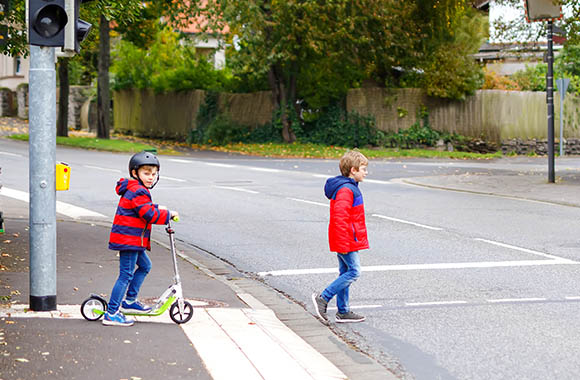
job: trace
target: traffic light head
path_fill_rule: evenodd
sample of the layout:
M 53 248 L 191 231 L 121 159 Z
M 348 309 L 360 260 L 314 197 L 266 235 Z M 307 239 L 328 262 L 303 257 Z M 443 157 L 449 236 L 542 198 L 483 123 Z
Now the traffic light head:
M 87 36 L 92 26 L 91 24 L 79 18 L 80 4 L 91 0 L 65 0 L 65 8 L 71 22 L 68 23 L 65 29 L 65 42 L 63 47 L 65 52 L 78 53 L 80 50 L 80 44 Z
M 28 33 L 30 45 L 45 46 L 53 47 L 64 46 L 64 30 L 69 18 L 65 9 L 64 0 L 29 0 L 28 5 Z

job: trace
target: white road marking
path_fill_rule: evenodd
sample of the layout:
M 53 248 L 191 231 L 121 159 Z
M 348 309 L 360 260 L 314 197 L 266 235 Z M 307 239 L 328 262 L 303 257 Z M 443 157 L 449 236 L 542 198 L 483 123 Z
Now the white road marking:
M 160 178 L 160 179 L 173 181 L 178 182 L 187 182 L 186 180 L 177 178 L 170 177 L 162 175 Z
M 361 271 L 368 272 L 397 271 L 426 270 L 464 269 L 485 268 L 517 267 L 555 265 L 574 265 L 580 263 L 569 260 L 519 260 L 515 261 L 470 262 L 448 263 L 414 264 L 392 265 L 366 266 L 361 266 Z M 329 274 L 338 273 L 338 268 L 310 268 L 306 269 L 295 269 L 277 270 L 258 272 L 258 276 L 285 276 L 302 275 Z
M 78 219 L 82 217 L 92 217 L 107 218 L 107 216 L 81 207 L 75 206 L 71 204 L 59 201 L 56 201 L 56 211 L 57 213 L 65 215 L 74 219 Z
M 556 256 L 533 250 L 525 248 L 515 246 L 495 241 L 480 238 L 476 238 L 473 240 L 479 241 L 498 246 L 523 252 L 544 257 L 551 259 L 557 260 L 559 261 L 574 262 L 574 261 Z
M 8 188 L 4 187 L 0 187 L 0 195 L 1 195 L 18 200 L 26 202 L 29 202 L 29 194 L 26 192 Z
M 117 169 L 104 168 L 102 167 L 87 165 L 83 165 L 85 168 L 94 169 L 98 170 L 111 172 L 118 173 L 122 173 L 122 171 Z
M 3 155 L 17 157 L 22 157 L 22 155 L 18 154 L 11 153 L 7 152 L 1 152 L 0 150 L 0 155 Z
M 580 300 L 580 296 L 568 296 L 564 298 L 567 300 Z
M 317 202 L 306 200 L 295 198 L 288 197 L 285 199 L 293 200 L 293 201 L 305 203 L 320 206 L 329 208 L 329 204 L 325 203 Z
M 352 309 L 366 309 L 381 308 L 384 306 L 382 305 L 350 305 L 349 308 Z M 328 307 L 328 310 L 338 310 L 338 308 L 336 307 Z
M 213 186 L 216 188 L 224 189 L 229 190 L 243 192 L 254 194 L 259 194 L 259 192 L 247 189 L 237 187 L 221 186 Z
M 417 223 L 400 219 L 386 216 L 378 214 L 372 214 L 372 216 L 388 220 L 405 224 L 413 225 L 414 226 L 431 230 L 440 231 L 444 230 L 442 229 L 444 228 L 434 227 Z
M 330 178 L 333 176 L 329 174 L 328 175 L 320 174 L 312 174 L 313 177 L 318 178 L 323 178 L 325 179 Z
M 229 164 L 216 163 L 206 162 L 205 164 L 209 166 L 219 167 L 228 168 L 234 168 L 238 166 Z
M 530 302 L 545 301 L 548 299 L 540 297 L 538 298 L 515 298 L 495 299 L 488 299 L 487 302 L 492 303 L 503 303 L 524 302 Z
M 168 161 L 170 161 L 180 163 L 186 163 L 188 164 L 195 163 L 195 161 L 179 159 L 168 159 Z
M 56 201 L 56 212 L 63 215 L 76 219 L 83 217 L 100 217 L 105 218 L 106 216 L 97 212 L 96 212 L 67 203 L 59 201 Z M 0 195 L 6 196 L 15 199 L 26 202 L 29 202 L 29 193 L 13 189 L 2 187 L 0 190 Z
M 246 167 L 250 170 L 264 172 L 279 173 L 283 171 L 279 169 L 264 168 L 260 167 L 259 167 Z M 243 167 L 242 165 L 241 167 Z
M 459 301 L 443 301 L 423 302 L 410 302 L 404 304 L 407 306 L 427 306 L 446 305 L 467 304 L 467 301 L 457 300 Z
M 380 184 L 389 185 L 394 184 L 390 181 L 377 180 L 371 179 L 364 179 L 363 183 L 369 183 Z

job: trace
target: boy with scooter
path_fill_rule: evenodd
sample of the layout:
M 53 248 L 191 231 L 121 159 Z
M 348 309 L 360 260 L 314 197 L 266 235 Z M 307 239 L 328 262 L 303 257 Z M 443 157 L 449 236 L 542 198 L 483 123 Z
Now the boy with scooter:
M 151 261 L 145 251 L 151 249 L 150 244 L 151 224 L 168 224 L 171 219 L 177 219 L 180 215 L 175 211 L 170 211 L 152 202 L 150 191 L 158 182 L 160 165 L 158 158 L 152 153 L 143 151 L 132 156 L 129 162 L 129 173 L 132 179 L 122 178 L 117 182 L 116 193 L 121 196 L 115 215 L 109 241 L 109 249 L 119 251 L 120 264 L 119 269 L 119 276 L 113 288 L 103 320 L 103 325 L 130 326 L 134 324 L 134 320 L 125 316 L 120 310 L 134 314 L 151 312 L 151 308 L 137 300 L 137 295 L 144 280 L 151 268 Z

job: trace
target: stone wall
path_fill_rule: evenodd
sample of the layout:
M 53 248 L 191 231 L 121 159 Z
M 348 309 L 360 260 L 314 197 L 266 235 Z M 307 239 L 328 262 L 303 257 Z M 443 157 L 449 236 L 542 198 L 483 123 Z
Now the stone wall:
M 548 155 L 548 143 L 547 139 L 534 139 L 530 140 L 514 139 L 510 139 L 502 141 L 501 148 L 503 154 L 511 154 L 526 155 L 530 154 L 543 155 Z M 563 151 L 565 155 L 580 155 L 580 139 L 576 138 L 566 139 L 563 145 Z M 554 146 L 554 151 L 558 154 L 560 150 L 559 141 L 555 141 Z
M 18 86 L 16 91 L 17 97 L 17 116 L 22 119 L 28 119 L 28 97 L 29 93 L 28 88 L 28 83 L 23 83 Z
M 69 103 L 68 126 L 79 130 L 81 127 L 81 120 L 80 116 L 82 105 L 88 98 L 91 90 L 91 86 L 70 86 L 69 91 Z M 28 119 L 28 103 L 29 89 L 28 84 L 25 83 L 18 86 L 16 92 L 12 94 L 15 112 L 12 113 L 12 115 L 16 114 L 20 119 Z M 57 87 L 57 103 L 58 101 L 58 93 L 59 89 Z M 2 116 L 9 116 L 3 113 L 2 113 Z
M 16 112 L 16 97 L 12 90 L 8 88 L 0 88 L 0 116 L 14 116 Z
M 68 123 L 69 127 L 72 127 L 78 130 L 82 129 L 81 128 L 81 109 L 83 105 L 88 99 L 90 95 L 91 86 L 70 86 L 69 91 L 69 102 Z

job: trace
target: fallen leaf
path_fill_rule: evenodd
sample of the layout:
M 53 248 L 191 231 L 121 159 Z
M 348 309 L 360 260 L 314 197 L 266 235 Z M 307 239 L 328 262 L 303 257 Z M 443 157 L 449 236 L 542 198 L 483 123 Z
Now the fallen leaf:
M 15 237 L 19 237 L 19 233 L 13 233 L 12 236 Z
M 49 352 L 45 352 L 41 353 L 42 356 L 46 356 L 50 354 Z
M 4 240 L 3 243 L 9 244 L 10 242 L 11 244 L 11 240 Z
M 73 289 L 74 291 L 78 291 L 80 289 L 78 287 L 74 287 Z
M 7 253 L 2 253 L 1 256 L 4 257 L 11 257 L 11 255 Z
M 15 361 L 24 363 L 28 363 L 29 361 L 28 359 L 22 358 L 19 358 L 15 359 Z
M 129 340 L 124 340 L 123 343 L 127 344 L 131 344 L 132 342 Z

